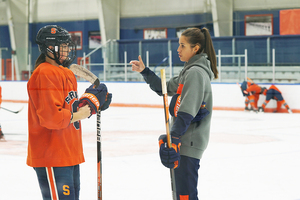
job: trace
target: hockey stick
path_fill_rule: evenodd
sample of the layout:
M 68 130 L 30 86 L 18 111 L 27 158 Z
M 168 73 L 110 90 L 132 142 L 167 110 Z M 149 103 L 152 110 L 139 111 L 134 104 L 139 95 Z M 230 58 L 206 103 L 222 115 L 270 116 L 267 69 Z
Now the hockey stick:
M 95 87 L 98 87 L 100 83 L 100 81 L 97 76 L 92 73 L 92 72 L 85 68 L 79 65 L 73 64 L 69 67 L 72 72 L 76 75 L 82 77 L 86 80 L 95 85 Z
M 165 73 L 165 69 L 162 69 L 160 70 L 161 74 L 161 79 L 163 98 L 164 102 L 165 120 L 166 126 L 167 142 L 168 148 L 171 148 L 171 139 L 169 125 L 169 108 L 167 92 L 166 79 Z M 170 169 L 171 183 L 172 190 L 172 194 L 173 200 L 177 200 L 176 189 L 175 176 L 174 169 Z
M 5 110 L 16 114 L 20 112 L 21 110 L 22 112 L 23 107 L 19 110 L 18 111 L 14 111 L 7 109 L 3 107 L 0 107 L 1 108 Z
M 248 77 L 247 76 L 247 80 L 252 83 L 254 83 L 254 81 Z
M 97 190 L 98 188 L 97 194 L 98 200 L 102 200 L 102 158 L 101 153 L 102 155 L 101 146 L 101 111 L 100 108 L 97 114 Z M 79 65 L 73 64 L 70 66 L 70 70 L 76 75 L 82 77 L 86 80 L 95 85 L 95 87 L 98 87 L 100 83 L 100 81 L 97 76 L 85 68 Z

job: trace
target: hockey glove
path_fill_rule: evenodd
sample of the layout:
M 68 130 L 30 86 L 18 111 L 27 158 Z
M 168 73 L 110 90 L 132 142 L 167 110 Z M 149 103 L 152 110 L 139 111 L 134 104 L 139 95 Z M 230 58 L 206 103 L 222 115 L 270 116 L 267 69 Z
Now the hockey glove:
M 180 153 L 181 139 L 178 137 L 176 137 L 172 136 L 172 143 L 171 148 L 168 148 L 167 143 L 167 135 L 164 134 L 159 137 L 159 144 L 160 148 L 159 152 L 161 161 L 164 166 L 171 169 L 174 169 L 180 166 Z
M 195 122 L 197 122 L 201 120 L 207 116 L 210 112 L 206 109 L 206 102 L 202 102 L 202 104 L 197 114 L 193 120 L 192 119 L 192 123 Z
M 169 110 L 171 116 L 176 117 L 177 117 L 179 106 L 180 108 L 181 95 L 179 94 L 175 94 L 172 98 L 170 103 Z M 206 109 L 206 102 L 202 102 L 202 104 L 198 112 L 191 122 L 197 122 L 201 120 L 207 116 L 210 112 Z
M 107 93 L 106 97 L 105 102 L 101 107 L 100 110 L 103 111 L 107 109 L 108 107 L 109 109 L 109 106 L 112 100 L 112 93 Z
M 101 84 L 96 88 L 94 88 L 94 85 L 92 85 L 88 88 L 86 90 L 79 100 L 79 108 L 84 106 L 88 104 L 90 107 L 91 111 L 91 115 L 96 113 L 100 107 L 101 106 L 105 103 L 107 92 L 107 88 L 105 84 Z

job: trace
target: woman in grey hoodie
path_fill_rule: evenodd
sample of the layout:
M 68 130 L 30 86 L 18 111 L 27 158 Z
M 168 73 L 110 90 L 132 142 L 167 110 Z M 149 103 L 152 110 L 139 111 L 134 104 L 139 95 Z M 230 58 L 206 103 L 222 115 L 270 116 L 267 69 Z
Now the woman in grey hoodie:
M 200 167 L 200 160 L 204 151 L 207 147 L 209 139 L 210 128 L 212 112 L 212 97 L 211 80 L 218 77 L 218 73 L 216 63 L 216 56 L 208 29 L 189 28 L 182 33 L 179 41 L 178 54 L 181 61 L 185 62 L 184 67 L 178 76 L 171 78 L 167 83 L 167 89 L 168 95 L 172 97 L 169 108 L 172 116 L 171 134 L 172 140 L 172 148 L 166 148 L 166 136 L 162 135 L 159 139 L 160 149 L 160 156 L 162 164 L 167 167 L 175 169 L 175 177 L 177 197 L 178 200 L 198 200 L 198 193 L 197 189 L 198 177 L 198 171 Z M 157 75 L 144 65 L 140 55 L 137 60 L 131 61 L 133 71 L 140 72 L 152 90 L 156 92 L 158 95 L 162 95 L 161 80 Z

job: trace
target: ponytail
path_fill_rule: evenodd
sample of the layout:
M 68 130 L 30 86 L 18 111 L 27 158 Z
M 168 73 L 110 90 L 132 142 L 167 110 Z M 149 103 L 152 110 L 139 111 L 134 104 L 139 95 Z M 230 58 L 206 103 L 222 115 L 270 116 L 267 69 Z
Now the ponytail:
M 41 53 L 39 57 L 37 59 L 35 63 L 34 69 L 35 69 L 42 63 L 46 61 L 46 59 L 45 54 Z
M 212 41 L 211 37 L 207 28 L 202 28 L 201 31 L 204 34 L 205 38 L 204 52 L 208 55 L 208 59 L 210 60 L 211 64 L 211 68 L 213 72 L 216 79 L 218 78 L 217 61 L 215 52 Z
M 208 58 L 210 61 L 211 65 L 211 69 L 214 74 L 214 78 L 218 78 L 217 61 L 215 52 L 211 38 L 210 34 L 208 29 L 204 27 L 204 28 L 201 29 L 197 28 L 190 28 L 186 30 L 181 34 L 189 39 L 188 40 L 192 47 L 199 45 L 200 48 L 199 49 L 196 53 L 197 54 L 199 54 L 203 52 L 207 54 Z

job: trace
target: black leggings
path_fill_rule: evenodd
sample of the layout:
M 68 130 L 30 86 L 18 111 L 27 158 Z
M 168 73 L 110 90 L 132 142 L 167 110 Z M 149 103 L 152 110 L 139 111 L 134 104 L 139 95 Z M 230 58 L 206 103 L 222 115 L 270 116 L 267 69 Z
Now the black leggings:
M 177 199 L 180 200 L 186 200 L 184 199 L 193 200 L 198 200 L 198 193 L 197 189 L 198 179 L 198 171 L 200 167 L 200 160 L 198 159 L 193 158 L 185 156 L 181 156 L 180 164 L 179 168 L 174 169 L 175 173 L 175 179 L 176 185 Z

